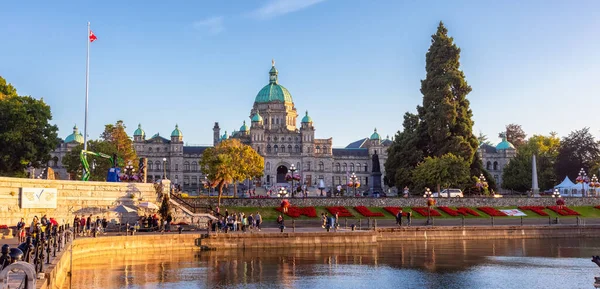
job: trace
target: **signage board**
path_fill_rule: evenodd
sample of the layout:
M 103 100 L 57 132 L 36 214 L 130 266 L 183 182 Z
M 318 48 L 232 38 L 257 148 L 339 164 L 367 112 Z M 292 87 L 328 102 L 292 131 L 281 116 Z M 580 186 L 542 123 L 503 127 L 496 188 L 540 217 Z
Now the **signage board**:
M 21 188 L 21 199 L 20 203 L 22 208 L 33 208 L 37 209 L 40 208 L 57 209 L 57 188 Z

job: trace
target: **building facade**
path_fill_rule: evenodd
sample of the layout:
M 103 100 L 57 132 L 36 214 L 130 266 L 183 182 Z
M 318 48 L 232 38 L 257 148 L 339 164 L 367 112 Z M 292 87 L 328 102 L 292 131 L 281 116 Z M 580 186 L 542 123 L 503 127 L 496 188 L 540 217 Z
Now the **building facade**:
M 78 127 L 75 125 L 73 128 L 73 133 L 66 137 L 64 140 L 60 139 L 57 148 L 50 153 L 51 157 L 50 163 L 47 165 L 52 168 L 59 179 L 66 180 L 72 179 L 70 175 L 63 164 L 63 159 L 66 155 L 69 152 L 75 147 L 80 144 L 83 144 L 84 138 L 82 134 L 78 131 Z
M 508 164 L 516 155 L 517 151 L 513 144 L 507 141 L 506 137 L 503 136 L 501 142 L 497 145 L 495 147 L 485 143 L 481 144 L 478 150 L 479 155 L 486 169 L 494 178 L 496 182 L 498 188 L 500 188 L 502 184 L 502 174 L 504 169 Z
M 298 114 L 290 92 L 278 82 L 278 72 L 273 62 L 269 74 L 269 83 L 258 92 L 249 115 L 250 127 L 244 120 L 241 127 L 229 134 L 225 130 L 223 135 L 217 121 L 213 128 L 213 146 L 229 138 L 235 138 L 255 149 L 264 159 L 265 170 L 262 178 L 253 181 L 254 185 L 267 187 L 279 185 L 288 185 L 284 178 L 295 168 L 294 174 L 301 176 L 301 183 L 311 187 L 317 187 L 322 179 L 327 189 L 346 184 L 353 172 L 361 183 L 361 190 L 365 190 L 371 182 L 370 177 L 373 155 L 377 153 L 382 164 L 387 158 L 387 148 L 393 143 L 389 138 L 383 139 L 375 128 L 371 136 L 354 142 L 343 148 L 334 148 L 333 138 L 321 139 L 315 137 L 315 126 L 313 120 L 306 110 L 298 126 Z M 206 146 L 184 146 L 182 133 L 177 125 L 168 140 L 157 134 L 146 140 L 145 134 L 140 125 L 134 133 L 134 144 L 138 157 L 148 157 L 148 174 L 150 180 L 156 180 L 165 175 L 174 182 L 182 185 L 184 191 L 192 192 L 199 190 L 206 179 L 197 165 Z M 381 173 L 385 174 L 383 165 Z

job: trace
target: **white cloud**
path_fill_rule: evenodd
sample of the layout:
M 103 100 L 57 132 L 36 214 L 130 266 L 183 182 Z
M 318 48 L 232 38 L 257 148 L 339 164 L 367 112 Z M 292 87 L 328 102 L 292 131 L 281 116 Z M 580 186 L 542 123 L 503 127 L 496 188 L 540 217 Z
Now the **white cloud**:
M 266 19 L 275 17 L 298 11 L 309 7 L 317 4 L 326 0 L 271 0 L 261 7 L 251 12 L 250 16 L 260 19 Z
M 198 30 L 202 31 L 206 31 L 211 34 L 215 35 L 220 33 L 225 30 L 224 23 L 223 25 L 224 20 L 223 16 L 216 16 L 197 21 L 193 22 L 193 27 Z

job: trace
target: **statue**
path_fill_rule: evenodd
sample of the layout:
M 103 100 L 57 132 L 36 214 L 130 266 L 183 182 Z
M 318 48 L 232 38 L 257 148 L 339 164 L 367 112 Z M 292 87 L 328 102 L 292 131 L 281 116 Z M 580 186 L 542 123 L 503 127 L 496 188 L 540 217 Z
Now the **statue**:
M 377 173 L 377 172 L 381 172 L 380 168 L 380 164 L 378 155 L 379 154 L 375 153 L 372 158 L 372 172 Z

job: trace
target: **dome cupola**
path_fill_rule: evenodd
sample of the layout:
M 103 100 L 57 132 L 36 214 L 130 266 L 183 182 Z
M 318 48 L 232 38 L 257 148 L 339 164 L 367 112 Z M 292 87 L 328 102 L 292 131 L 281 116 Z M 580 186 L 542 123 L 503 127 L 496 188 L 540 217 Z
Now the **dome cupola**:
M 65 138 L 65 143 L 72 143 L 74 142 L 82 144 L 84 142 L 84 138 L 82 134 L 78 132 L 78 127 L 75 125 L 73 128 L 73 133 Z
M 269 73 L 269 84 L 262 88 L 258 93 L 255 99 L 255 103 L 261 103 L 278 102 L 289 103 L 293 102 L 292 97 L 288 90 L 284 87 L 278 84 L 278 72 L 275 66 L 274 60 L 272 60 L 272 67 Z
M 502 140 L 496 147 L 497 150 L 515 150 L 515 148 L 513 144 L 508 141 L 507 140 L 505 134 L 502 135 Z
M 133 135 L 134 137 L 138 136 L 142 138 L 144 138 L 145 134 L 144 130 L 142 129 L 141 124 L 138 124 L 138 128 L 135 131 Z
M 240 128 L 240 132 L 243 132 L 244 133 L 248 131 L 248 128 L 245 121 L 243 121 L 243 124 Z
M 182 130 L 179 130 L 178 126 L 176 123 L 175 129 L 172 131 L 171 136 L 172 137 L 183 137 L 183 135 L 181 131 Z
M 256 113 L 252 116 L 251 121 L 254 122 L 262 122 L 263 120 L 262 116 L 260 115 L 258 111 L 256 111 Z
M 229 137 L 227 131 L 225 131 L 223 135 L 221 137 L 221 141 L 229 139 Z
M 308 115 L 308 111 L 306 111 L 305 114 L 305 116 L 303 117 L 301 122 L 304 123 L 311 123 L 313 122 L 311 117 Z
M 376 127 L 374 130 L 374 132 L 370 137 L 371 140 L 381 140 L 381 137 L 377 131 Z

